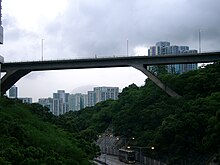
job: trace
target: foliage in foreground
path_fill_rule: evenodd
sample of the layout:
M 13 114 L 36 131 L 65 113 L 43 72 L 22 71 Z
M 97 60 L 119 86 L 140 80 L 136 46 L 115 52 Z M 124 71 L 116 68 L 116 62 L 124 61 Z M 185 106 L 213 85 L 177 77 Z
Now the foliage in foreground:
M 40 106 L 36 104 L 30 105 L 22 104 L 16 100 L 11 100 L 4 98 L 0 98 L 0 155 L 0 164 L 52 164 L 56 165 L 67 164 L 80 164 L 84 165 L 89 164 L 89 159 L 95 156 L 92 149 L 89 154 L 85 152 L 87 146 L 89 146 L 92 144 L 86 142 L 83 138 L 77 139 L 75 135 L 60 128 L 53 124 L 49 123 L 51 121 L 55 121 L 58 119 L 51 114 L 47 112 L 47 110 Z M 39 112 L 41 114 L 39 117 Z M 48 120 L 49 122 L 44 121 Z

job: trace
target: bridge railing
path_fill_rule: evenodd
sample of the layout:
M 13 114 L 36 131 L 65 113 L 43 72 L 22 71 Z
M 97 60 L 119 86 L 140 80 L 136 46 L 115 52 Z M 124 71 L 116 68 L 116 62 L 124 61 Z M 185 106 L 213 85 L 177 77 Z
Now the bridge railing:
M 86 56 L 81 57 L 83 56 L 77 56 L 73 58 L 63 58 L 49 59 L 39 60 L 41 59 L 31 60 L 24 60 L 26 61 L 22 60 L 12 61 L 7 61 L 7 63 L 26 62 L 34 62 L 51 61 L 56 61 L 73 60 L 79 60 L 83 59 L 81 60 L 88 59 L 99 59 L 116 58 L 120 58 L 125 57 L 123 58 L 129 57 L 127 58 L 134 57 L 139 57 L 137 56 L 141 57 L 138 54 L 130 55 L 129 56 L 121 54 L 118 54 L 114 55 L 102 55 Z M 215 53 L 220 53 L 220 51 L 216 51 L 210 52 L 206 51 L 208 52 L 196 53 L 198 54 Z M 174 54 L 167 54 L 165 55 L 161 55 L 164 56 L 175 56 Z M 176 54 L 176 56 L 182 55 L 191 55 L 189 54 Z M 141 55 L 141 56 L 145 57 L 144 56 L 148 57 L 148 55 Z

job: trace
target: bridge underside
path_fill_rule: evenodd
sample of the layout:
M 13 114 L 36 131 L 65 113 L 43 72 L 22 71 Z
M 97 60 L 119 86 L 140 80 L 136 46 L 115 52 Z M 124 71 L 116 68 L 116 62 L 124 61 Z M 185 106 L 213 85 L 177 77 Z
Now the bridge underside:
M 4 95 L 8 89 L 9 89 L 20 79 L 32 71 L 30 70 L 14 70 L 6 72 L 6 74 L 2 77 L 1 82 L 1 94 Z M 145 68 L 143 64 L 132 64 L 131 66 L 136 69 L 142 72 L 143 73 L 152 81 L 159 87 L 169 95 L 169 96 L 174 97 L 182 97 L 179 95 L 178 94 L 163 83 L 155 76 Z
M 1 94 L 4 95 L 8 89 L 9 89 L 20 79 L 32 71 L 26 70 L 14 70 L 12 71 L 6 72 L 6 74 L 2 77 L 1 82 Z

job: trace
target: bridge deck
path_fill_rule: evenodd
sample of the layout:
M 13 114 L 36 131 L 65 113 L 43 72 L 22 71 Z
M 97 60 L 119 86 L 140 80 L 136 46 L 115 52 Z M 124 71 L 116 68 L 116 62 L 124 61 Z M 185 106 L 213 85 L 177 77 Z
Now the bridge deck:
M 48 70 L 71 69 L 96 68 L 119 67 L 124 67 L 133 66 L 137 64 L 150 65 L 156 65 L 177 64 L 196 63 L 200 63 L 211 62 L 220 61 L 220 52 L 209 52 L 211 53 L 191 54 L 185 54 L 171 55 L 149 56 L 135 56 L 123 57 L 101 58 L 79 59 L 58 60 L 48 61 L 17 62 L 3 63 L 2 66 L 2 72 L 7 72 L 7 70 L 26 70 L 35 71 Z

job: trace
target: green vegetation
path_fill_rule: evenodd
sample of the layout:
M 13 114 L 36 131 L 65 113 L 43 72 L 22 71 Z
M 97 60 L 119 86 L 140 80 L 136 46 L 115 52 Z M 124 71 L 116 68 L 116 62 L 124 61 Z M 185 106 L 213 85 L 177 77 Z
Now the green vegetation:
M 60 127 L 55 125 L 58 120 L 58 118 L 54 116 L 41 106 L 37 104 L 28 105 L 26 104 L 22 104 L 17 100 L 10 100 L 5 98 L 1 98 L 0 101 L 0 146 L 0 164 L 56 164 L 66 164 L 77 164 L 84 165 L 91 164 L 88 159 L 92 160 L 95 155 L 97 148 L 94 146 L 95 145 L 85 141 L 83 137 L 74 133 L 69 132 L 65 131 Z M 90 148 L 90 152 L 86 151 Z
M 216 154 L 219 163 L 220 144 L 220 63 L 216 63 L 205 67 L 205 68 L 179 75 L 158 74 L 159 78 L 183 97 L 179 98 L 172 98 L 168 96 L 156 86 L 151 81 L 147 79 L 144 86 L 138 87 L 134 84 L 124 88 L 117 101 L 111 100 L 99 103 L 93 107 L 89 107 L 77 112 L 70 112 L 62 116 L 56 117 L 49 113 L 48 110 L 37 104 L 28 105 L 3 98 L 0 101 L 0 119 L 1 123 L 0 128 L 0 164 L 85 164 L 89 164 L 88 160 L 92 160 L 100 151 L 93 142 L 97 139 L 97 135 L 103 133 L 107 128 L 111 127 L 115 135 L 128 138 L 136 137 L 130 145 L 146 147 L 154 146 L 155 150 L 143 150 L 142 154 L 156 159 L 160 159 L 171 164 L 180 164 L 185 162 L 189 164 L 196 164 Z
M 156 150 L 152 151 L 146 150 L 144 154 L 155 159 L 160 159 L 171 164 L 179 164 L 182 162 L 189 162 L 195 164 L 209 158 L 215 154 L 219 154 L 220 136 L 220 63 L 206 66 L 205 68 L 179 75 L 158 74 L 160 79 L 181 95 L 181 98 L 172 98 L 168 96 L 151 82 L 148 78 L 144 86 L 138 87 L 134 84 L 124 88 L 117 101 L 110 100 L 100 103 L 93 107 L 87 108 L 79 112 L 64 114 L 60 119 L 67 130 L 77 129 L 85 134 L 90 141 L 96 139 L 96 135 L 104 132 L 110 125 L 115 135 L 121 136 L 129 138 L 135 137 L 135 141 L 130 144 L 131 145 L 146 147 L 154 146 Z

